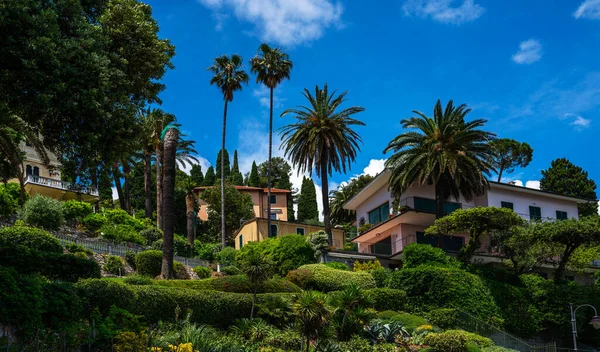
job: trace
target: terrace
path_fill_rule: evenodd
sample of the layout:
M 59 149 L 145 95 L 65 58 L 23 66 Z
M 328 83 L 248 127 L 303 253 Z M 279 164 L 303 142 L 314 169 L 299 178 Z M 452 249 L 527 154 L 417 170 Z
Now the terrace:
M 31 175 L 27 175 L 25 182 L 25 188 L 28 193 L 45 195 L 59 200 L 80 199 L 87 202 L 94 202 L 98 200 L 99 194 L 97 189 L 92 187 L 83 187 L 79 185 L 64 181 L 40 176 Z

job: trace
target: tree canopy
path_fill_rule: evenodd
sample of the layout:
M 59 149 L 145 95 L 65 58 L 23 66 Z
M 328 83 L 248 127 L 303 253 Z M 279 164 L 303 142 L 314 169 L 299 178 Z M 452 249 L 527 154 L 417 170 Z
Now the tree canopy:
M 312 179 L 304 177 L 302 183 L 301 189 L 298 198 L 298 207 L 297 220 L 300 222 L 304 222 L 310 220 L 318 220 L 319 216 L 316 195 L 316 190 Z
M 500 182 L 504 173 L 512 173 L 516 167 L 527 167 L 532 159 L 533 149 L 526 143 L 504 138 L 505 139 L 496 139 L 490 142 L 490 146 L 492 147 L 492 166 L 496 169 L 498 176 L 497 181 Z

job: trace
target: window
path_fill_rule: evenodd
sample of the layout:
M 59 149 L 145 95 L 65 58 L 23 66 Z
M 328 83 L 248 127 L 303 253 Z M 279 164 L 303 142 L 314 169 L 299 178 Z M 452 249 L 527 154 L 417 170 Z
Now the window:
M 460 209 L 462 208 L 461 203 L 447 202 L 445 202 L 443 208 L 444 206 L 444 211 L 445 215 L 447 215 L 458 209 Z
M 568 215 L 567 212 L 563 211 L 556 210 L 556 219 L 559 220 L 566 220 L 568 219 Z
M 428 244 L 437 247 L 438 242 L 438 238 L 434 236 L 425 236 L 425 232 L 418 232 L 416 233 L 417 239 L 417 243 L 422 244 Z
M 277 225 L 271 224 L 271 237 L 277 237 L 278 233 L 278 229 Z
M 271 195 L 270 198 L 270 204 L 276 204 L 277 200 L 277 199 L 276 195 Z
M 507 208 L 513 210 L 514 210 L 514 206 L 512 202 L 509 202 L 501 201 L 501 207 L 503 208 Z
M 31 175 L 33 174 L 31 165 L 26 165 L 26 175 Z
M 541 208 L 539 207 L 533 206 L 529 206 L 530 220 L 533 221 L 537 221 L 541 220 Z
M 273 220 L 277 220 L 277 214 L 275 213 L 271 213 L 270 215 L 270 219 Z
M 241 249 L 243 246 L 243 236 L 241 233 L 239 236 L 239 248 Z
M 415 210 L 425 212 L 432 213 L 436 214 L 436 200 L 434 199 L 422 198 L 418 197 L 414 197 L 414 206 Z M 444 214 L 447 215 L 458 209 L 461 209 L 462 207 L 461 203 L 451 202 L 445 202 L 443 205 L 444 210 Z
M 35 166 L 34 168 L 33 166 L 33 176 L 39 176 L 39 167 Z
M 304 236 L 305 234 L 305 229 L 300 227 L 297 227 L 296 230 L 296 234 Z
M 464 238 L 459 236 L 443 236 L 443 244 L 444 242 L 443 248 L 444 250 L 454 252 L 458 252 L 460 251 L 464 244 Z
M 368 213 L 369 219 L 369 223 L 374 225 L 382 222 L 388 219 L 389 213 L 389 202 L 387 202 Z

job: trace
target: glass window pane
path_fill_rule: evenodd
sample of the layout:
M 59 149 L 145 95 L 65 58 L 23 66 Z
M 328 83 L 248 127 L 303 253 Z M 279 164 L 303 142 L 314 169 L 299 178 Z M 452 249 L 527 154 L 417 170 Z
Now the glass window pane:
M 303 235 L 305 235 L 305 231 L 304 228 L 296 228 L 296 234 L 301 235 L 305 236 Z
M 530 215 L 530 220 L 535 221 L 541 220 L 541 207 L 531 206 L 529 207 Z
M 271 237 L 276 237 L 278 234 L 278 229 L 277 225 L 272 224 L 271 227 Z
M 270 198 L 270 204 L 275 204 L 277 202 L 277 198 L 276 195 L 271 195 Z
M 506 202 L 502 201 L 501 203 L 501 207 L 503 208 L 507 208 L 513 210 L 514 210 L 514 208 L 513 203 L 509 202 Z
M 417 197 L 415 197 L 414 200 L 414 204 L 415 210 L 420 211 L 434 213 L 436 212 L 436 203 L 434 199 L 429 199 Z

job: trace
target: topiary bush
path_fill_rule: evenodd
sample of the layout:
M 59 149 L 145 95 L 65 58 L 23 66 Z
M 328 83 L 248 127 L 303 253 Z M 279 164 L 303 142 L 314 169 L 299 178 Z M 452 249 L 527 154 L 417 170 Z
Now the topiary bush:
M 109 223 L 108 219 L 102 214 L 100 213 L 92 213 L 83 218 L 82 223 L 88 230 L 89 231 L 93 233 L 98 232 L 102 227 L 103 226 Z
M 427 320 L 421 317 L 416 315 L 403 312 L 399 312 L 388 319 L 391 321 L 396 321 L 400 323 L 409 333 L 411 333 L 416 330 L 420 326 L 428 324 Z
M 0 184 L 0 218 L 9 218 L 15 214 L 16 214 L 19 208 L 20 190 L 20 186 L 15 183 L 10 183 L 6 184 Z
M 415 268 L 421 265 L 437 265 L 453 267 L 459 267 L 460 265 L 456 259 L 447 255 L 443 249 L 431 246 L 432 245 L 413 243 L 405 247 L 404 246 L 402 257 L 402 268 L 405 269 Z
M 373 277 L 370 273 L 364 271 L 356 272 L 345 271 L 333 269 L 323 264 L 311 264 L 302 266 L 298 269 L 311 271 L 312 277 L 304 277 L 300 282 L 305 286 L 300 286 L 305 289 L 314 289 L 319 291 L 326 292 L 341 290 L 352 285 L 356 285 L 363 289 L 370 289 L 376 287 L 376 283 Z M 297 274 L 293 274 L 289 277 L 293 278 Z
M 62 203 L 62 208 L 64 216 L 67 221 L 74 221 L 81 222 L 84 218 L 92 213 L 92 205 L 86 202 L 75 200 L 69 200 Z
M 236 266 L 236 257 L 237 251 L 232 247 L 226 247 L 216 253 L 215 258 L 220 264 L 227 266 Z
M 124 274 L 125 272 L 125 266 L 123 261 L 120 257 L 112 255 L 108 255 L 105 259 L 104 270 L 109 273 L 114 275 L 118 275 L 120 276 Z
M 324 264 L 329 267 L 334 269 L 341 270 L 349 271 L 351 269 L 345 264 L 340 262 L 332 261 L 333 262 L 328 262 Z
M 245 275 L 237 275 L 235 276 L 222 277 L 199 280 L 165 280 L 155 281 L 156 284 L 161 286 L 176 287 L 200 290 L 211 290 L 227 292 L 242 293 L 252 293 L 252 284 Z M 263 284 L 258 286 L 257 293 L 297 293 L 302 291 L 299 287 L 282 278 L 275 277 L 265 281 Z
M 134 227 L 126 224 L 106 224 L 101 227 L 100 231 L 103 238 L 111 241 L 115 243 L 123 243 L 123 242 L 140 244 L 141 245 L 145 244 L 145 240 Z
M 154 243 L 155 241 L 160 240 L 163 238 L 163 234 L 162 230 L 161 230 L 156 227 L 151 227 L 145 229 L 140 232 L 141 237 L 142 237 L 146 240 L 145 244 L 150 245 Z M 161 245 L 162 247 L 162 242 Z
M 457 326 L 459 316 L 457 310 L 452 308 L 438 308 L 440 309 L 435 309 L 427 313 L 427 317 L 428 321 L 437 326 L 443 329 L 447 329 L 454 328 Z
M 139 275 L 140 274 L 132 274 L 134 275 L 129 275 L 124 278 L 123 282 L 129 285 L 151 285 L 155 282 L 154 281 L 151 277 Z
M 474 348 L 468 348 L 469 344 L 475 345 L 476 348 L 487 348 L 493 346 L 492 340 L 488 338 L 472 333 L 461 330 L 448 330 L 441 333 L 431 333 L 425 336 L 425 343 L 431 346 L 435 351 L 452 352 L 472 351 Z
M 63 253 L 63 248 L 58 239 L 46 231 L 41 229 L 25 226 L 13 226 L 11 227 L 6 227 L 0 228 L 0 238 L 18 245 L 21 245 L 31 249 L 37 250 L 42 252 Z
M 135 258 L 136 268 L 138 274 L 153 277 L 160 275 L 162 266 L 162 252 L 158 250 L 146 250 L 148 251 L 143 251 L 137 254 Z
M 242 270 L 235 266 L 226 266 L 228 267 L 221 268 L 221 272 L 226 275 L 229 276 L 241 275 L 243 274 Z
M 302 288 L 309 287 L 313 280 L 313 275 L 312 271 L 305 269 L 297 269 L 289 272 L 286 276 L 287 280 L 293 283 Z
M 37 227 L 41 227 L 50 230 L 58 230 L 64 221 L 63 209 L 61 204 L 58 200 L 40 195 L 36 195 L 26 201 L 19 215 L 20 219 L 24 221 L 26 224 Z
M 406 293 L 406 304 L 418 312 L 427 312 L 439 308 L 453 307 L 494 323 L 502 321 L 500 311 L 494 300 L 492 293 L 480 277 L 460 269 L 445 267 L 421 265 L 416 268 L 398 270 L 393 273 L 389 283 L 390 288 L 403 289 Z
M 201 279 L 210 278 L 212 275 L 212 269 L 208 268 L 210 267 L 201 266 L 197 266 L 193 268 L 194 271 L 200 280 Z
M 79 293 L 79 296 L 84 298 L 86 306 L 86 310 L 88 313 L 92 312 L 94 308 L 98 308 L 100 312 L 104 315 L 106 314 L 112 305 L 114 305 L 119 308 L 126 309 L 130 308 L 135 298 L 135 294 L 131 287 L 115 280 L 97 279 L 80 280 L 75 286 Z
M 387 310 L 402 311 L 406 306 L 406 293 L 402 290 L 386 288 L 375 288 L 364 291 L 370 296 L 373 301 L 373 308 L 378 311 Z

